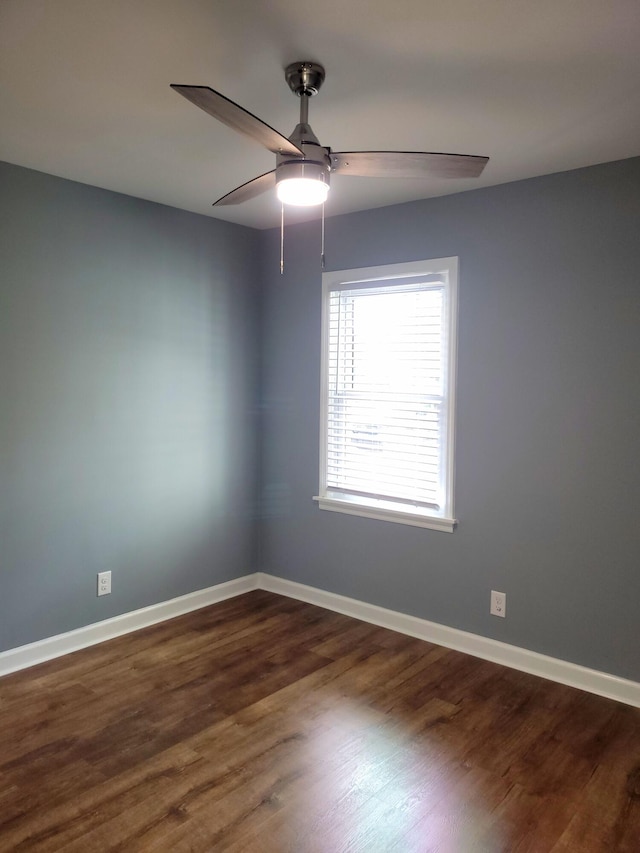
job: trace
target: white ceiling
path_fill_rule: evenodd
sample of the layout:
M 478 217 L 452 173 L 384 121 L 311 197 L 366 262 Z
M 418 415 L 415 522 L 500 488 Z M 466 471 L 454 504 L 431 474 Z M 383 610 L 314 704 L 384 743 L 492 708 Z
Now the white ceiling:
M 635 0 L 329 0 L 297 3 L 279 0 L 0 0 L 0 159 L 105 188 L 255 227 L 268 227 L 279 223 L 279 207 L 272 193 L 239 206 L 213 209 L 210 203 L 238 185 L 275 166 L 273 155 L 205 114 L 169 88 L 170 83 L 210 85 L 289 136 L 298 119 L 298 101 L 285 84 L 283 69 L 289 62 L 306 59 L 324 64 L 328 76 L 320 94 L 310 102 L 310 123 L 322 143 L 336 150 L 383 149 L 439 151 L 488 155 L 491 159 L 481 179 L 414 181 L 333 176 L 328 215 L 450 193 L 640 155 L 640 3 Z

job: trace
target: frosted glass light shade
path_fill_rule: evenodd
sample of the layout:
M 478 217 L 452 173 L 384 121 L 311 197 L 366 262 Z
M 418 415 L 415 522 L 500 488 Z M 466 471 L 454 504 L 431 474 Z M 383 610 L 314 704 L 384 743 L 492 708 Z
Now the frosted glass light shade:
M 298 206 L 316 206 L 326 202 L 329 188 L 330 165 L 328 156 L 323 149 L 315 150 L 318 146 L 302 145 L 307 155 L 303 160 L 287 160 L 283 162 L 279 162 L 276 168 L 276 190 L 278 199 L 284 204 Z M 306 152 L 306 148 L 313 148 L 311 154 Z
M 286 204 L 298 206 L 312 206 L 321 204 L 325 202 L 327 198 L 329 189 L 329 185 L 321 180 L 310 178 L 288 178 L 277 183 L 277 195 L 280 201 Z

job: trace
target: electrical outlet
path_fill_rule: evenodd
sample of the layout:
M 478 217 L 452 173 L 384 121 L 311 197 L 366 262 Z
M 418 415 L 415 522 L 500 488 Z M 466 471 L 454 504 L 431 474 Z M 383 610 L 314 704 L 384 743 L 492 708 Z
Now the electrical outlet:
M 111 571 L 97 573 L 97 595 L 100 596 L 111 594 Z
M 491 590 L 491 595 L 490 614 L 495 616 L 504 617 L 506 616 L 506 593 Z

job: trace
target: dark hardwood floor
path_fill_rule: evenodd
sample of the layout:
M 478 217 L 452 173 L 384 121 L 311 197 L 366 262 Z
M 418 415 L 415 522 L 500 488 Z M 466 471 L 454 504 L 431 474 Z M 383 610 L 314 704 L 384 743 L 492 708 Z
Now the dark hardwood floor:
M 450 853 L 640 851 L 640 711 L 266 592 L 255 592 L 1 679 L 0 684 L 0 851 L 231 851 L 257 853 L 365 851 L 376 853 Z

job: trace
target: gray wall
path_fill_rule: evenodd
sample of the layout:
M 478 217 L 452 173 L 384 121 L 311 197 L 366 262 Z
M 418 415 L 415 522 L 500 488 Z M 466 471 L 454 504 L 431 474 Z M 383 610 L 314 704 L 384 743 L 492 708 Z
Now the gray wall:
M 246 229 L 0 163 L 0 651 L 243 575 L 256 567 L 252 513 L 257 473 L 255 390 L 258 341 L 256 232 Z M 96 598 L 96 572 L 113 570 L 113 595 Z
M 640 160 L 636 159 L 459 195 L 327 220 L 327 257 L 330 270 L 458 254 L 461 262 L 456 500 L 459 528 L 453 535 L 320 511 L 311 499 L 318 486 L 320 283 L 318 222 L 288 228 L 286 276 L 278 276 L 278 234 L 256 232 L 0 163 L 0 651 L 220 582 L 259 569 L 640 681 L 640 527 L 635 516 L 640 503 L 640 286 Z M 508 618 L 502 621 L 488 615 L 490 588 L 508 592 Z M 95 575 L 112 569 L 114 594 L 96 599 Z M 260 494 L 260 537 L 256 537 L 254 497 Z
M 327 221 L 327 267 L 337 269 L 457 255 L 461 265 L 456 488 L 457 532 L 449 534 L 321 511 L 311 499 L 318 489 L 318 452 L 320 312 L 319 223 L 288 228 L 286 236 L 287 274 L 278 276 L 278 234 L 264 233 L 263 485 L 262 568 L 274 574 L 640 681 L 640 218 L 640 158 L 458 195 L 334 218 Z M 489 616 L 489 590 L 506 591 L 508 616 L 504 620 Z

